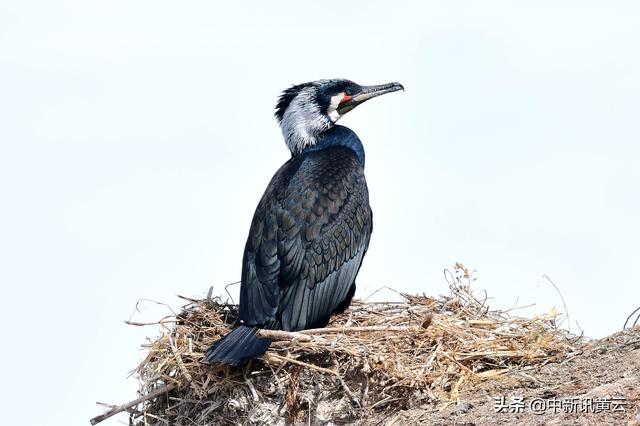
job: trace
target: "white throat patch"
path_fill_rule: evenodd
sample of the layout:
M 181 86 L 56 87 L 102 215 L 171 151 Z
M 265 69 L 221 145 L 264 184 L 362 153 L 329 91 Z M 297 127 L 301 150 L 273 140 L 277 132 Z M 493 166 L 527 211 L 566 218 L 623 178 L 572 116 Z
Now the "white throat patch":
M 329 105 L 327 113 L 333 123 L 337 122 L 341 116 L 338 112 L 337 109 L 345 95 L 343 92 L 338 94 L 331 97 L 330 105 Z
M 299 92 L 289 105 L 283 115 L 280 125 L 283 136 L 290 151 L 296 154 L 302 152 L 305 148 L 316 144 L 318 136 L 325 130 L 331 127 L 335 121 L 333 117 L 329 118 L 320 111 L 315 101 L 316 89 L 313 85 Z M 332 97 L 332 106 L 334 101 Z

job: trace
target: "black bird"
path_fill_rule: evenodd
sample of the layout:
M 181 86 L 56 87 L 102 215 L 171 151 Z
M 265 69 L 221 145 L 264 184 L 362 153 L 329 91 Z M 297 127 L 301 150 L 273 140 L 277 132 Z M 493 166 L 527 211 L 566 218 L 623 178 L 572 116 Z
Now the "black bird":
M 349 305 L 355 292 L 355 279 L 367 250 L 372 229 L 372 218 L 364 172 L 365 155 L 362 143 L 352 130 L 335 124 L 342 116 L 367 100 L 383 94 L 405 89 L 398 83 L 363 87 L 346 79 L 331 79 L 295 85 L 284 91 L 279 98 L 275 114 L 292 157 L 276 172 L 262 197 L 254 214 L 245 248 L 242 267 L 239 314 L 239 325 L 211 346 L 206 355 L 206 361 L 238 365 L 264 354 L 272 341 L 255 336 L 259 328 L 293 331 L 326 326 L 332 314 L 344 311 Z

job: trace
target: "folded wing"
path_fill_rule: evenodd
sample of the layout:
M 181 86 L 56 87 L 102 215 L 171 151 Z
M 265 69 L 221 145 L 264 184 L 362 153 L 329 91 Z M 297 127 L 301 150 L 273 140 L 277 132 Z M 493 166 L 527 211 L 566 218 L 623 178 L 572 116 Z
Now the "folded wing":
M 275 323 L 284 330 L 297 330 L 324 326 L 332 313 L 345 309 L 355 290 L 355 279 L 368 246 L 372 228 L 372 220 L 367 188 L 362 167 L 351 150 L 339 146 L 293 158 L 276 173 L 256 210 L 244 254 L 240 307 L 240 318 L 248 325 L 262 326 Z

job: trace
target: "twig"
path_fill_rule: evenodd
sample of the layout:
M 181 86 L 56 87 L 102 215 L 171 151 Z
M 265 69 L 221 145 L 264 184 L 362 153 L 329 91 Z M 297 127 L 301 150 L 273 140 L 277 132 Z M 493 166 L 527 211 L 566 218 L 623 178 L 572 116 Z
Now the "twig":
M 396 331 L 401 332 L 418 330 L 422 327 L 412 326 L 362 326 L 360 327 L 332 327 L 304 330 L 297 332 L 291 332 L 279 330 L 274 330 L 260 329 L 257 333 L 259 337 L 266 338 L 277 341 L 292 341 L 326 343 L 311 336 L 313 335 L 339 333 L 371 332 L 384 331 Z
M 519 299 L 518 297 L 512 306 L 512 307 L 508 309 L 503 311 L 499 311 L 500 313 L 508 315 L 512 311 L 524 309 L 532 307 L 536 305 L 535 303 L 527 304 L 529 305 L 517 306 Z M 509 315 L 509 318 L 513 316 Z
M 146 412 L 144 413 L 145 421 L 145 425 L 149 425 L 148 424 L 146 417 L 148 417 L 152 418 L 156 420 L 162 421 L 163 424 L 169 424 L 169 421 L 156 415 Z
M 173 383 L 164 385 L 153 391 L 127 403 L 116 407 L 112 409 L 101 415 L 95 417 L 90 420 L 91 425 L 95 425 L 121 412 L 126 411 L 139 404 L 145 401 L 155 398 L 176 388 L 178 384 Z
M 378 401 L 369 407 L 370 411 L 371 410 L 381 405 L 395 401 L 402 399 L 400 398 L 394 398 L 393 396 L 389 395 L 390 396 L 387 396 L 383 399 Z
M 180 369 L 187 380 L 190 384 L 193 380 L 193 379 L 187 368 L 185 366 L 181 355 L 172 336 L 169 336 L 169 341 L 172 351 L 174 354 L 177 363 Z
M 384 286 L 380 288 L 379 288 L 367 296 L 363 301 L 366 303 L 368 300 L 370 298 L 379 292 L 386 289 L 391 291 L 394 293 L 398 294 L 402 297 L 404 297 L 404 295 L 396 290 L 388 286 Z M 404 302 L 397 302 L 400 303 L 406 303 Z M 383 302 L 386 303 L 388 302 Z
M 276 354 L 268 354 L 264 357 L 268 360 L 271 358 L 279 361 L 288 362 L 305 367 L 311 369 L 333 375 L 339 376 L 339 373 L 336 371 L 320 367 L 310 364 L 294 359 L 286 357 L 281 356 Z
M 173 319 L 164 319 L 159 321 L 153 322 L 139 322 L 127 320 L 123 322 L 128 325 L 137 326 L 146 326 L 157 325 L 161 325 L 165 323 L 174 323 L 178 322 L 177 320 Z M 169 318 L 171 317 L 166 317 Z
M 343 333 L 366 332 L 389 331 L 404 331 L 419 330 L 422 328 L 418 326 L 362 326 L 358 327 L 332 327 L 313 329 L 303 330 L 298 333 L 309 335 L 328 333 Z
M 640 306 L 634 310 L 627 318 L 624 324 L 623 329 L 623 330 L 627 328 L 627 325 L 628 323 L 635 314 L 639 311 L 640 311 Z M 640 319 L 640 314 L 639 316 L 636 320 L 633 325 L 634 326 L 637 324 L 638 320 L 639 317 Z
M 505 350 L 501 351 L 492 351 L 482 352 L 482 351 L 466 353 L 456 353 L 453 359 L 457 361 L 466 361 L 474 359 L 489 358 L 495 358 L 499 359 L 504 358 L 527 358 L 532 359 L 545 357 L 548 356 L 544 353 L 535 354 L 537 353 L 530 353 L 522 351 L 508 351 Z
M 567 324 L 568 330 L 570 333 L 570 318 L 568 310 L 563 296 L 559 289 L 551 279 L 545 274 L 543 276 L 555 289 L 559 295 L 563 304 L 567 319 Z
M 340 374 L 338 372 L 337 377 L 342 386 L 344 390 L 354 403 L 359 407 L 361 407 L 361 403 L 360 402 L 355 395 L 349 388 L 344 380 Z M 338 361 L 334 358 L 334 363 L 337 373 L 339 370 L 339 365 Z
M 241 281 L 238 281 L 230 283 L 224 286 L 225 290 L 225 291 L 229 297 L 233 304 L 234 303 L 235 303 L 233 298 L 229 292 L 228 289 L 228 287 L 239 284 L 240 282 Z
M 257 333 L 258 337 L 267 338 L 276 341 L 282 341 L 297 340 L 303 342 L 309 342 L 315 339 L 308 335 L 297 332 L 290 332 L 279 330 L 274 330 L 260 329 Z
M 190 303 L 198 302 L 201 299 L 197 299 L 182 295 L 178 294 L 175 295 L 175 296 L 186 301 Z
M 175 312 L 169 304 L 164 303 L 156 301 L 149 299 L 139 299 L 136 303 L 134 308 L 134 312 L 131 313 L 130 320 L 136 312 L 141 313 L 143 313 L 139 305 L 143 302 L 150 302 L 150 303 L 166 307 L 171 312 L 172 316 L 177 316 L 176 312 Z
M 113 408 L 117 407 L 117 405 L 111 404 L 100 402 L 96 402 L 96 406 L 97 405 L 110 409 L 114 409 Z

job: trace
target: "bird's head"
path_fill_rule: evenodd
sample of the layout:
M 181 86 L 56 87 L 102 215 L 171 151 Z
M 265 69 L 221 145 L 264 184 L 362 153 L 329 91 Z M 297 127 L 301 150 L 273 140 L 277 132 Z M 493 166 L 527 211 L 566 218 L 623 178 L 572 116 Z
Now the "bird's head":
M 343 79 L 332 79 L 330 80 L 320 80 L 293 86 L 285 90 L 279 97 L 275 114 L 288 147 L 294 156 L 300 153 L 307 147 L 315 144 L 319 136 L 334 125 L 345 114 L 367 100 L 380 95 L 405 89 L 399 82 L 370 86 L 361 86 L 349 80 Z

